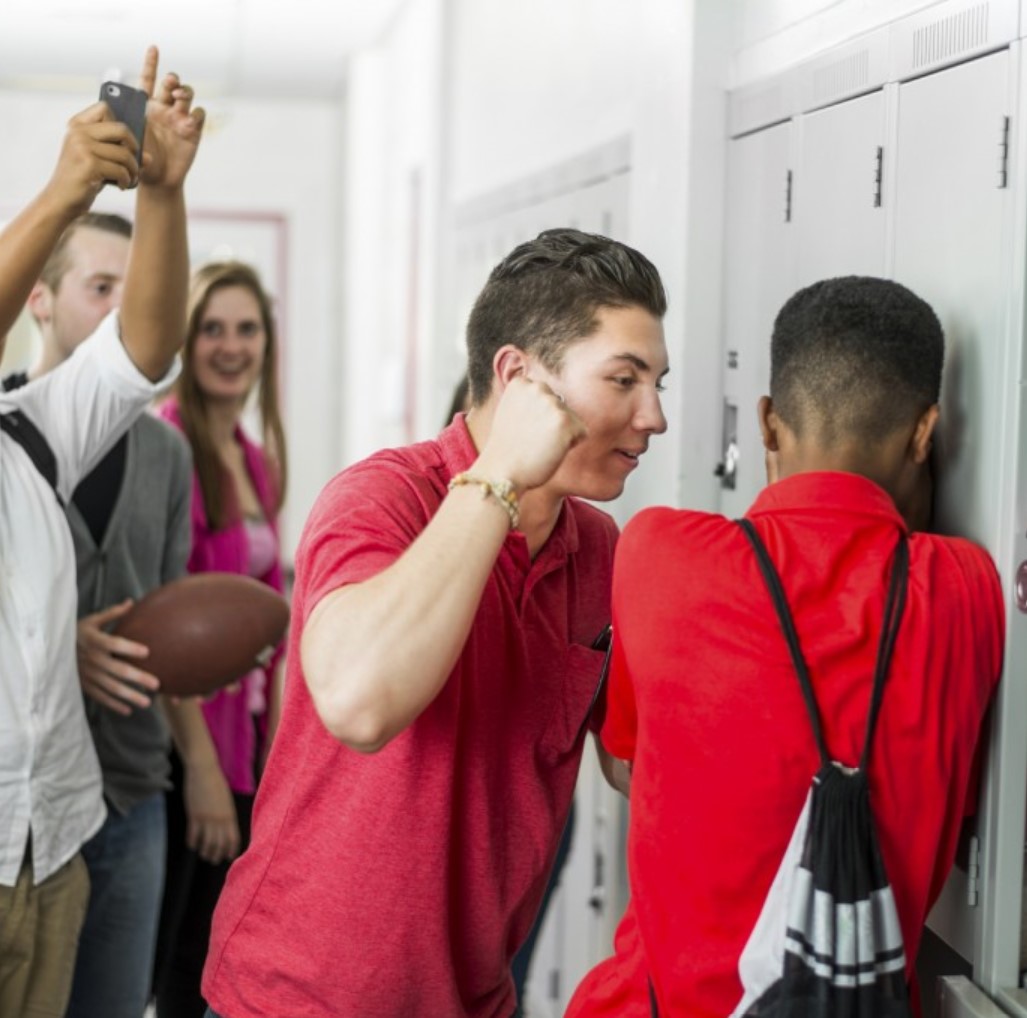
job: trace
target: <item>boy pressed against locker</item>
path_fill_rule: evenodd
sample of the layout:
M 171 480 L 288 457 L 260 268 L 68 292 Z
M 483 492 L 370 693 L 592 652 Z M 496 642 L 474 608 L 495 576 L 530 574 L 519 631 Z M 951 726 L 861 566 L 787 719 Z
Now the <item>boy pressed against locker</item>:
M 747 513 L 780 576 L 811 678 L 830 758 L 850 768 L 859 763 L 891 568 L 897 545 L 908 534 L 909 590 L 884 691 L 868 768 L 871 806 L 904 940 L 907 981 L 911 981 L 922 925 L 951 867 L 963 816 L 972 803 L 975 756 L 984 713 L 999 676 L 1004 632 L 1003 597 L 994 566 L 985 550 L 963 539 L 911 532 L 905 516 L 922 517 L 924 473 L 937 418 L 944 346 L 940 323 L 927 303 L 894 281 L 863 277 L 824 280 L 796 293 L 780 310 L 772 334 L 770 394 L 758 408 L 772 478 Z M 614 645 L 602 739 L 609 753 L 632 764 L 628 853 L 632 900 L 616 936 L 615 955 L 587 975 L 568 1008 L 571 1018 L 651 1016 L 650 985 L 660 1017 L 708 1018 L 734 1014 L 744 995 L 739 960 L 758 919 L 818 767 L 818 753 L 792 660 L 753 551 L 740 525 L 717 514 L 650 508 L 629 522 L 618 545 L 613 580 Z

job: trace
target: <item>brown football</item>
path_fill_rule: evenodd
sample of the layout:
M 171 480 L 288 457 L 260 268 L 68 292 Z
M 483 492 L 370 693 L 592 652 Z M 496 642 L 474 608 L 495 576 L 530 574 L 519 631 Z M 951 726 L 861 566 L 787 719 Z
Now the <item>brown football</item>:
M 185 696 L 207 694 L 235 681 L 260 664 L 266 664 L 284 634 L 290 616 L 286 599 L 262 582 L 233 573 L 206 572 L 187 576 L 150 591 L 122 618 L 113 632 L 149 647 L 149 656 L 137 663 L 161 680 L 161 693 Z

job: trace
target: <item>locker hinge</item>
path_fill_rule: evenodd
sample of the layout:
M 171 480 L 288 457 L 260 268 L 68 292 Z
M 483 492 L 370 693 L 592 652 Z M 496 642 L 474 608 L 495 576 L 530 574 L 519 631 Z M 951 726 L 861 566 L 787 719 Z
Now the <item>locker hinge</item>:
M 979 886 L 980 848 L 978 836 L 972 836 L 969 843 L 967 872 L 968 876 L 967 893 L 967 905 L 974 908 L 978 904 Z
M 588 902 L 589 906 L 596 914 L 600 915 L 604 914 L 606 900 L 605 877 L 605 860 L 604 853 L 600 850 L 595 850 L 593 858 L 593 886 Z
M 873 207 L 878 208 L 882 206 L 883 168 L 883 146 L 877 146 L 876 152 L 875 181 Z
M 1005 115 L 1002 119 L 1000 145 L 1000 160 L 998 189 L 1004 189 L 1008 187 L 1008 181 L 1009 144 L 1010 128 L 1010 117 Z
M 785 210 L 784 221 L 790 224 L 792 217 L 792 202 L 793 180 L 793 172 L 789 169 L 786 173 L 786 183 Z

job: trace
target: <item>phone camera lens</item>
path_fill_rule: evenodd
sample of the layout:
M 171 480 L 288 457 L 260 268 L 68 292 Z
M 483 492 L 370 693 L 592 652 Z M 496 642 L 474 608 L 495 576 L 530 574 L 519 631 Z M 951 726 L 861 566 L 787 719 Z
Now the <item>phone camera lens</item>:
M 120 88 L 114 84 L 110 84 L 107 89 L 109 96 L 116 97 L 120 95 Z

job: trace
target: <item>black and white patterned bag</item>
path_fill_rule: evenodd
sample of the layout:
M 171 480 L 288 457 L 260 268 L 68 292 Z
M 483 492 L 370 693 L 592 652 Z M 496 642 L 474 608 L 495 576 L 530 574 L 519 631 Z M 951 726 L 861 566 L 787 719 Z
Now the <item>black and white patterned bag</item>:
M 748 519 L 739 521 L 754 548 L 783 629 L 801 685 L 821 763 L 781 865 L 738 965 L 744 994 L 731 1018 L 908 1018 L 911 1014 L 905 975 L 905 956 L 899 919 L 881 855 L 871 808 L 867 771 L 873 737 L 889 667 L 904 608 L 908 574 L 908 545 L 904 534 L 896 550 L 879 646 L 863 751 L 857 768 L 847 768 L 829 759 L 816 700 L 780 579 L 761 540 Z

